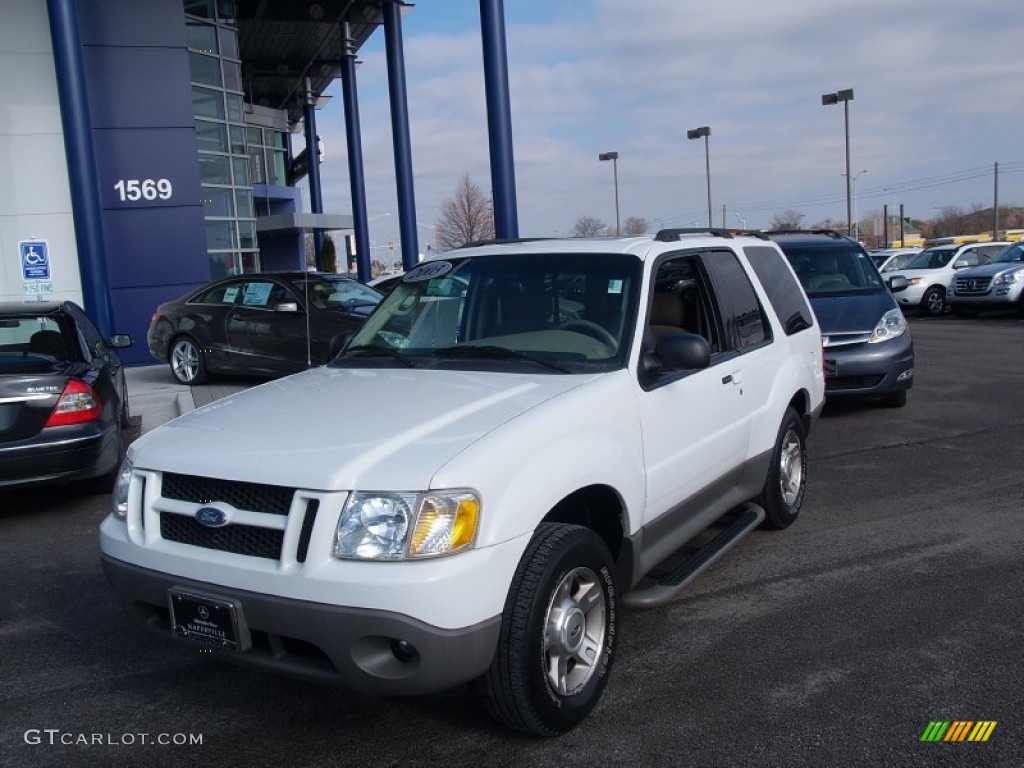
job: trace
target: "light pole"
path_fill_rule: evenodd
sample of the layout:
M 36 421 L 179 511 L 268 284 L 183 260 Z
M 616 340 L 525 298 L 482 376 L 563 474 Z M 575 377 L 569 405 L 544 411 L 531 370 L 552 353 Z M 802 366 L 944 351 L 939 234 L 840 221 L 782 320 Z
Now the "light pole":
M 866 169 L 860 171 L 853 175 L 852 180 L 852 187 L 853 191 L 852 204 L 853 228 L 853 238 L 859 242 L 859 222 L 857 210 L 857 204 L 856 183 L 860 176 L 869 173 Z
M 707 202 L 708 208 L 708 227 L 713 228 L 712 213 L 711 190 L 710 176 L 709 145 L 710 127 L 705 126 L 687 131 L 687 139 L 699 139 L 703 137 L 704 141 L 706 168 Z
M 821 95 L 822 105 L 834 105 L 842 102 L 844 106 L 844 114 L 846 169 L 845 175 L 847 183 L 846 188 L 848 231 L 848 235 L 852 235 L 852 217 L 851 190 L 850 163 L 849 109 L 849 102 L 854 99 L 854 89 L 845 89 L 833 93 Z
M 618 237 L 620 233 L 619 216 L 619 199 L 617 173 L 617 162 L 619 155 L 617 151 L 612 151 L 599 154 L 599 161 L 606 161 L 611 160 L 613 164 L 614 192 L 615 196 L 616 227 L 615 232 Z

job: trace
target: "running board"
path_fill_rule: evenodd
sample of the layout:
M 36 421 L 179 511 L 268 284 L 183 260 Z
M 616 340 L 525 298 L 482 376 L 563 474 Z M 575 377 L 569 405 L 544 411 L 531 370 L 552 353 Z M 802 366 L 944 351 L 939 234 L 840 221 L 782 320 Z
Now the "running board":
M 664 576 L 656 583 L 627 593 L 622 597 L 622 602 L 625 606 L 642 608 L 659 606 L 673 599 L 700 574 L 715 562 L 761 523 L 765 518 L 765 511 L 759 506 L 752 503 L 745 503 L 736 519 L 719 533 L 708 543 L 684 560 L 682 564 L 671 573 Z

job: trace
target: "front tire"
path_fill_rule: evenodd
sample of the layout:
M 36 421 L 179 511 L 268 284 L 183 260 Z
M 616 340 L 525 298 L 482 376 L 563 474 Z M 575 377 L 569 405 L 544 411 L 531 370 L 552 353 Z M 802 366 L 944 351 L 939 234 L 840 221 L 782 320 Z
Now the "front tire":
M 205 359 L 202 351 L 197 342 L 189 336 L 179 336 L 173 343 L 169 357 L 169 361 L 172 373 L 178 382 L 186 385 L 201 384 L 205 382 L 207 377 Z
M 539 526 L 517 569 L 506 600 L 498 648 L 489 670 L 482 676 L 478 685 L 483 701 L 492 716 L 509 727 L 535 735 L 552 736 L 570 730 L 587 716 L 601 697 L 611 669 L 617 626 L 616 592 L 613 561 L 603 540 L 590 530 L 581 526 L 544 523 Z
M 803 421 L 794 409 L 790 407 L 785 411 L 771 456 L 769 470 L 762 492 L 756 501 L 765 509 L 766 516 L 762 527 L 777 530 L 784 529 L 793 523 L 799 514 L 805 492 L 807 459 L 805 431 Z
M 942 288 L 933 286 L 926 291 L 922 298 L 920 305 L 921 314 L 931 317 L 941 316 L 945 310 L 946 306 L 945 294 Z

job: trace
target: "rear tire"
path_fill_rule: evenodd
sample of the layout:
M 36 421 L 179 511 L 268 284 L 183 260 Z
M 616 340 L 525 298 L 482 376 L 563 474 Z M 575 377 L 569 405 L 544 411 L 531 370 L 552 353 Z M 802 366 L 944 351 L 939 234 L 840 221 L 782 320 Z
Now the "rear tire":
M 931 317 L 936 317 L 940 316 L 945 312 L 946 305 L 945 293 L 941 287 L 933 286 L 926 291 L 922 297 L 920 305 L 921 314 Z
M 188 336 L 180 336 L 173 341 L 168 361 L 173 374 L 177 381 L 185 385 L 201 384 L 205 382 L 207 378 L 205 358 L 202 350 L 196 341 Z
M 789 407 L 784 414 L 771 456 L 769 470 L 762 492 L 756 501 L 765 511 L 766 516 L 762 526 L 769 529 L 780 530 L 792 524 L 799 514 L 805 492 L 807 459 L 805 431 L 803 421 L 794 409 Z
M 616 592 L 613 561 L 603 540 L 590 530 L 581 526 L 541 523 L 520 562 L 506 599 L 498 647 L 490 668 L 478 681 L 478 690 L 489 713 L 508 727 L 535 735 L 552 736 L 570 730 L 588 715 L 600 698 L 611 670 L 617 626 Z

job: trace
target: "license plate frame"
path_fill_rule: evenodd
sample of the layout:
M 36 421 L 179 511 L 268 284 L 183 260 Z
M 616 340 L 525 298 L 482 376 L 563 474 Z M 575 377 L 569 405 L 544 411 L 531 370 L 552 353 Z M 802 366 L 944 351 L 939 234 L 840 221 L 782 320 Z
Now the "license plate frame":
M 239 618 L 240 606 L 236 601 L 200 594 L 184 589 L 172 588 L 167 591 L 171 630 L 174 636 L 217 650 L 233 652 L 242 650 L 245 646 Z

